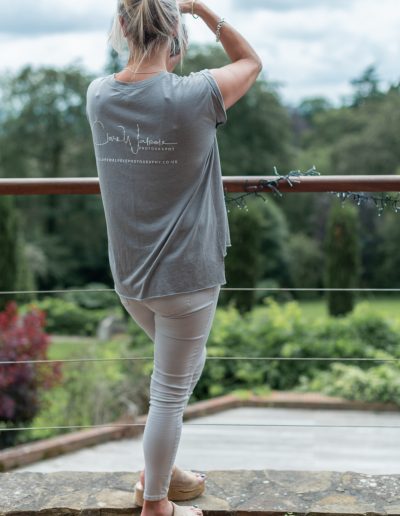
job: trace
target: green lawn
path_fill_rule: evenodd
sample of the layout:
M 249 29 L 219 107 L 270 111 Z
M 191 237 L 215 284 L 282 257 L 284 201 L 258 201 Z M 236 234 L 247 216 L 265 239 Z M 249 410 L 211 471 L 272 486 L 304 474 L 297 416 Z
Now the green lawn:
M 400 297 L 394 293 L 393 295 L 381 295 L 378 293 L 370 293 L 370 294 L 358 297 L 357 303 L 362 302 L 367 302 L 374 306 L 377 312 L 392 319 L 398 319 L 400 316 Z M 305 317 L 312 319 L 318 317 L 328 316 L 327 303 L 325 299 L 310 301 L 304 300 L 298 301 L 298 302 Z

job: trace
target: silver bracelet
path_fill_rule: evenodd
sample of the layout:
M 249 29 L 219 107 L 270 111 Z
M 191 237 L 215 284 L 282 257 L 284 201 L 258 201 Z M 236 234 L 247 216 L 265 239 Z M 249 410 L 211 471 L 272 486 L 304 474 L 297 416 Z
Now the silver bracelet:
M 194 4 L 196 1 L 197 0 L 192 0 L 192 13 L 191 13 L 193 18 L 198 19 L 199 17 L 199 16 L 194 14 Z
M 220 40 L 220 31 L 222 26 L 225 21 L 225 19 L 223 18 L 221 18 L 218 24 L 216 32 L 216 42 L 219 42 Z

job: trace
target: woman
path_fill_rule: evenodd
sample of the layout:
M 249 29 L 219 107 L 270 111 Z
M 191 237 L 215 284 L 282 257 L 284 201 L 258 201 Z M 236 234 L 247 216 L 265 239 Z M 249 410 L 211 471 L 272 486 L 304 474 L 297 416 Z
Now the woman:
M 204 491 L 204 477 L 178 468 L 174 463 L 181 435 L 183 412 L 200 377 L 206 360 L 206 344 L 212 325 L 221 285 L 225 284 L 224 259 L 231 243 L 223 190 L 216 129 L 227 121 L 226 111 L 246 93 L 257 79 L 262 67 L 260 58 L 240 34 L 201 1 L 173 0 L 119 0 L 109 40 L 119 54 L 127 43 L 130 53 L 127 66 L 118 73 L 94 79 L 87 89 L 87 117 L 91 126 L 99 180 L 107 227 L 109 260 L 116 291 L 125 309 L 154 342 L 154 365 L 150 385 L 150 406 L 143 437 L 145 468 L 136 487 L 136 503 L 143 506 L 141 516 L 191 516 L 203 514 L 196 506 L 178 506 L 168 499 L 184 500 L 196 497 Z M 202 19 L 221 42 L 232 63 L 217 69 L 206 69 L 181 77 L 172 72 L 187 49 L 187 34 L 182 16 L 185 12 Z

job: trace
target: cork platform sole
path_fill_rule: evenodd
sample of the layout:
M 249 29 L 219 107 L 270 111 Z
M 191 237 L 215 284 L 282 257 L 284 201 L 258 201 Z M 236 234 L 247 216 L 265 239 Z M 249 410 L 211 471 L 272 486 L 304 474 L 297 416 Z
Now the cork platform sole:
M 188 472 L 176 468 L 171 478 L 170 486 L 167 495 L 169 500 L 180 501 L 185 501 L 190 500 L 199 496 L 205 491 L 205 481 L 201 482 L 197 480 Z M 141 506 L 144 504 L 144 489 L 142 484 L 139 479 L 135 485 L 135 504 Z

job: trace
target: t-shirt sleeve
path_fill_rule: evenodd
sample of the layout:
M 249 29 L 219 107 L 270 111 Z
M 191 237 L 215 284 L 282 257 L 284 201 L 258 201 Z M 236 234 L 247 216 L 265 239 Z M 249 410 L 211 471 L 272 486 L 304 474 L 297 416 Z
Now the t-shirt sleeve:
M 87 87 L 86 94 L 86 101 L 85 112 L 87 120 L 90 125 L 91 120 L 90 119 L 90 108 L 92 100 L 93 90 L 93 88 L 97 79 L 95 79 L 91 81 Z
M 197 73 L 203 77 L 205 82 L 209 97 L 209 103 L 210 115 L 214 118 L 216 126 L 217 127 L 226 123 L 227 121 L 227 114 L 224 103 L 223 97 L 218 85 L 209 69 L 204 69 Z

